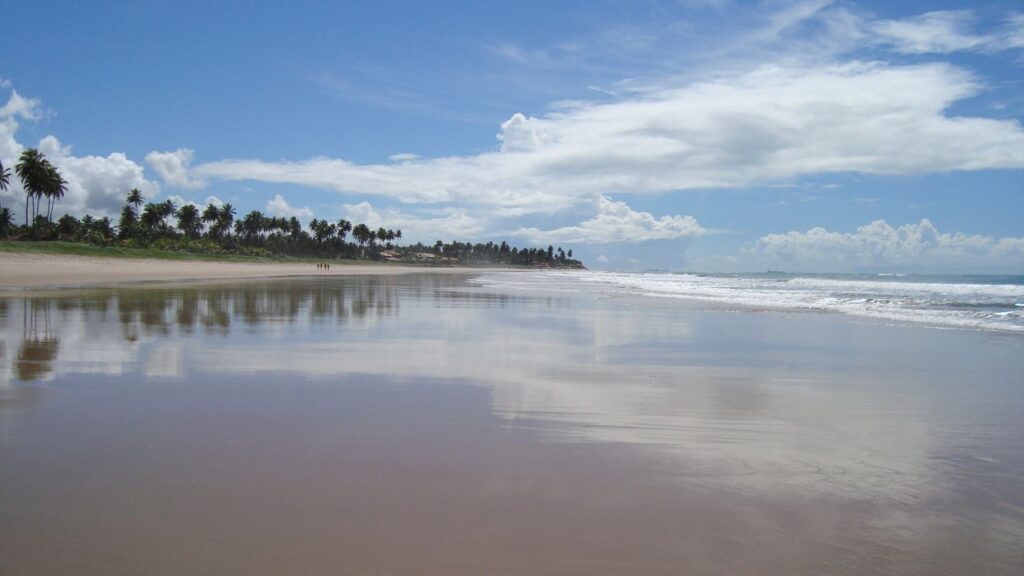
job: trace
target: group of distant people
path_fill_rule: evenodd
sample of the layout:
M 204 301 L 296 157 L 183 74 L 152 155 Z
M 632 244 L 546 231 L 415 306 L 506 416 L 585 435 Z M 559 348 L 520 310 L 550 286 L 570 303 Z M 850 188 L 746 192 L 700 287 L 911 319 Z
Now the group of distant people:
M 330 264 L 326 262 L 318 262 L 317 265 L 318 270 L 330 270 Z

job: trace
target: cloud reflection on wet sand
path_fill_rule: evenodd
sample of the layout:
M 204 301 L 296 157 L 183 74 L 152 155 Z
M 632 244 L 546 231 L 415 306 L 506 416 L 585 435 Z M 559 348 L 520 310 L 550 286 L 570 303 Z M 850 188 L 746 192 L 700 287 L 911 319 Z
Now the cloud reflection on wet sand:
M 512 295 L 464 285 L 458 278 L 424 277 L 252 283 L 85 293 L 64 297 L 5 301 L 0 390 L 5 390 L 9 412 L 14 390 L 35 390 L 25 382 L 48 381 L 59 389 L 88 374 L 173 383 L 252 381 L 251 395 L 269 395 L 268 386 L 300 389 L 365 380 L 422 389 L 412 395 L 426 399 L 438 386 L 483 393 L 498 427 L 527 434 L 539 446 L 591 446 L 631 452 L 635 464 L 623 486 L 647 485 L 651 493 L 622 503 L 622 519 L 662 498 L 713 498 L 697 507 L 706 515 L 751 514 L 742 524 L 751 542 L 763 542 L 761 531 L 787 530 L 861 554 L 878 554 L 887 547 L 908 566 L 938 557 L 957 538 L 968 555 L 961 566 L 1011 567 L 1024 533 L 1024 511 L 1021 507 L 1021 427 L 1006 417 L 1020 411 L 1021 393 L 1008 387 L 1019 366 L 1019 340 L 993 341 L 982 335 L 852 323 L 830 318 L 710 313 L 659 305 L 554 295 Z M 958 368 L 935 370 L 947 348 L 976 359 Z M 972 404 L 968 383 L 1005 396 L 1002 401 Z M 851 573 L 873 566 L 867 561 L 836 570 Z M 381 434 L 402 427 L 385 418 Z M 528 495 L 519 494 L 519 504 L 529 510 Z M 231 385 L 236 394 L 247 394 L 245 386 Z

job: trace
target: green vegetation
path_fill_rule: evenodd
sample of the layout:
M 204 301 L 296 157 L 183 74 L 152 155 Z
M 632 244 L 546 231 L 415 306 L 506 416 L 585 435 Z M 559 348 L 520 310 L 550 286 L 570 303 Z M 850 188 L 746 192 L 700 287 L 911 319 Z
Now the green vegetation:
M 240 260 L 265 259 L 366 260 L 441 265 L 500 265 L 542 267 L 582 268 L 582 263 L 574 259 L 572 251 L 557 247 L 520 249 L 505 243 L 436 242 L 432 245 L 399 245 L 403 232 L 382 227 L 375 230 L 363 223 L 355 224 L 344 219 L 334 222 L 313 218 L 306 229 L 297 218 L 269 217 L 256 209 L 239 218 L 232 204 L 208 205 L 202 209 L 191 204 L 179 207 L 170 200 L 148 204 L 139 189 L 129 190 L 116 225 L 108 218 L 62 216 L 55 223 L 52 219 L 54 207 L 67 191 L 67 183 L 58 171 L 36 149 L 25 149 L 15 169 L 26 193 L 25 225 L 16 227 L 11 209 L 0 207 L 0 238 L 14 240 L 0 243 L 0 251 L 148 258 Z M 7 190 L 10 180 L 10 171 L 0 164 L 0 190 Z

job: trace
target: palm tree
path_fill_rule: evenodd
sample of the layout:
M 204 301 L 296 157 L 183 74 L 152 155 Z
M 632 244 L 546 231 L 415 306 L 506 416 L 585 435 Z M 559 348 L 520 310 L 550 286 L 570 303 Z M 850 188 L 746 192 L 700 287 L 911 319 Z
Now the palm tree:
M 288 231 L 290 236 L 293 240 L 297 240 L 301 237 L 302 233 L 302 227 L 300 221 L 293 215 L 288 221 Z
M 107 217 L 103 217 L 96 221 L 91 227 L 100 234 L 104 240 L 110 239 L 114 236 L 110 219 Z
M 119 238 L 127 238 L 135 235 L 136 227 L 138 220 L 137 212 L 133 208 L 131 204 L 125 204 L 122 209 L 118 227 Z
M 235 218 L 236 212 L 235 208 L 230 204 L 224 204 L 217 212 L 217 218 L 215 224 L 212 226 L 210 231 L 213 236 L 218 237 L 231 230 Z
M 219 219 L 224 222 L 226 222 L 228 228 L 233 223 L 237 213 L 234 207 L 229 203 L 223 205 L 220 211 L 220 215 Z
M 76 218 L 68 214 L 66 214 L 57 221 L 57 229 L 60 240 L 73 240 L 79 235 L 82 228 L 83 228 L 81 224 Z
M 0 208 L 0 238 L 6 238 L 14 226 L 14 219 L 12 211 L 8 208 Z
M 244 217 L 238 224 L 237 231 L 244 235 L 247 241 L 251 241 L 256 238 L 261 237 L 264 227 L 264 222 L 265 218 L 261 211 L 253 210 Z
M 337 224 L 338 235 L 343 243 L 348 233 L 352 231 L 353 227 L 351 222 L 345 219 L 340 219 Z
M 126 199 L 126 202 L 134 207 L 137 214 L 139 208 L 143 205 L 145 199 L 140 190 L 136 188 L 130 189 L 130 191 Z
M 2 162 L 0 162 L 0 191 L 5 191 L 8 189 L 10 180 L 10 173 L 9 169 L 5 168 Z
M 67 182 L 56 168 L 49 164 L 48 171 L 48 183 L 47 188 L 44 192 L 48 200 L 47 213 L 47 221 L 52 221 L 52 214 L 53 208 L 56 202 L 63 198 L 67 190 Z
M 162 213 L 163 209 L 162 203 L 147 203 L 140 218 L 140 222 L 149 234 L 152 235 L 157 227 L 161 224 L 163 217 Z
M 205 208 L 202 213 L 201 217 L 203 223 L 209 224 L 215 222 L 218 218 L 219 214 L 219 210 L 213 203 L 209 203 Z
M 18 163 L 15 168 L 26 194 L 25 219 L 27 226 L 29 222 L 29 205 L 34 198 L 41 197 L 51 184 L 51 172 L 49 168 L 49 164 L 44 155 L 34 148 L 27 148 L 21 155 Z M 33 216 L 35 216 L 35 206 L 33 205 Z
M 186 204 L 177 211 L 177 228 L 186 236 L 190 238 L 196 238 L 201 234 L 202 223 L 198 208 L 194 205 L 190 204 Z
M 357 241 L 361 247 L 370 240 L 370 230 L 366 224 L 360 223 L 353 228 L 352 233 L 353 236 Z
M 313 219 L 310 223 L 310 229 L 314 232 L 314 237 L 318 244 L 321 244 L 330 239 L 337 232 L 337 227 L 326 220 L 321 220 Z
M 161 216 L 165 219 L 172 216 L 177 212 L 177 208 L 172 199 L 168 199 L 163 202 L 159 204 L 159 209 Z

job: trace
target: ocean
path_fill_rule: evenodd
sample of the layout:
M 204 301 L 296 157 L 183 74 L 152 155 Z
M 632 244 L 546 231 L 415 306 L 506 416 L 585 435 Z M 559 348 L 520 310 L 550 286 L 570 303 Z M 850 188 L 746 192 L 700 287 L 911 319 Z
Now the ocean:
M 520 273 L 492 273 L 481 276 L 476 282 L 487 287 L 526 290 L 543 289 L 552 291 L 589 293 L 608 296 L 636 296 L 685 299 L 706 303 L 717 309 L 738 310 L 771 310 L 834 313 L 899 322 L 909 322 L 937 328 L 979 330 L 1024 333 L 1024 275 L 922 275 L 900 274 L 796 274 L 777 272 L 750 274 L 717 274 L 656 272 L 638 273 L 595 271 L 539 271 Z

